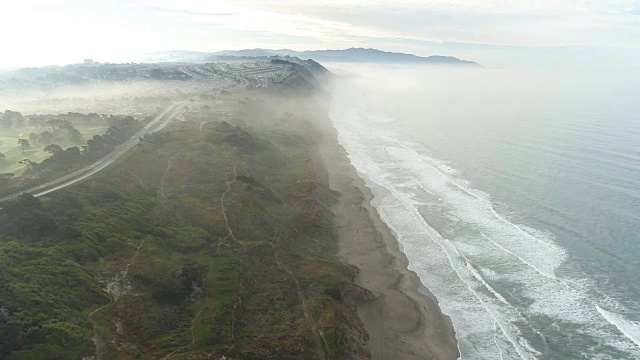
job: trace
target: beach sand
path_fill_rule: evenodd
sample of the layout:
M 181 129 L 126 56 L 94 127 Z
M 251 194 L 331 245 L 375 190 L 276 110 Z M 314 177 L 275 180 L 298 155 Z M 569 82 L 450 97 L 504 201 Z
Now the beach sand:
M 381 359 L 393 360 L 412 359 L 457 359 L 459 355 L 453 327 L 448 317 L 442 314 L 435 298 L 422 284 L 416 274 L 408 269 L 408 260 L 399 248 L 399 244 L 387 225 L 381 220 L 376 210 L 370 204 L 373 196 L 347 158 L 344 148 L 338 143 L 335 129 L 331 128 L 323 139 L 322 157 L 329 175 L 330 188 L 340 193 L 339 200 L 332 208 L 340 237 L 339 256 L 343 262 L 356 266 L 360 270 L 356 280 L 357 284 L 372 291 L 378 298 L 376 300 L 358 305 L 358 314 L 370 337 L 367 346 L 374 360 Z

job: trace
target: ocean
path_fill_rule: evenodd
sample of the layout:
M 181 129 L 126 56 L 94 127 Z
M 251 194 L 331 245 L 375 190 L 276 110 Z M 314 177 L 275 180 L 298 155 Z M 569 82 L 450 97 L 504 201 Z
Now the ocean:
M 374 194 L 373 206 L 395 235 L 409 261 L 410 267 L 438 300 L 442 311 L 452 319 L 462 359 L 640 359 L 640 85 L 624 74 L 529 72 L 491 69 L 467 69 L 390 66 L 353 67 L 331 66 L 351 72 L 335 85 L 330 115 L 350 160 Z

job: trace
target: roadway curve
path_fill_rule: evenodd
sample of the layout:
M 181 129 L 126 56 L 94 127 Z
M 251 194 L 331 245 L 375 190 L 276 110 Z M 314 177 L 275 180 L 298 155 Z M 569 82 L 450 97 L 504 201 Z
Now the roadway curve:
M 10 200 L 24 193 L 29 193 L 36 197 L 42 196 L 69 186 L 81 181 L 91 176 L 107 167 L 139 143 L 138 139 L 148 133 L 159 131 L 165 128 L 180 112 L 187 103 L 186 101 L 172 105 L 148 123 L 143 129 L 139 131 L 130 139 L 125 142 L 103 158 L 81 169 L 62 177 L 34 187 L 0 198 L 0 203 Z

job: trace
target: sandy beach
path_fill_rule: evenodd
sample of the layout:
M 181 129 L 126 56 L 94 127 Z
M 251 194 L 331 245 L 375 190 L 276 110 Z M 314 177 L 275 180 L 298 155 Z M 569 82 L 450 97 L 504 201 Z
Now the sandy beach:
M 339 257 L 345 262 L 358 267 L 360 271 L 356 279 L 357 284 L 370 290 L 377 296 L 377 300 L 358 305 L 358 313 L 370 337 L 367 346 L 372 355 L 372 359 L 458 359 L 457 343 L 452 325 L 448 317 L 442 314 L 435 299 L 421 283 L 416 274 L 407 269 L 408 263 L 406 256 L 400 251 L 398 242 L 370 203 L 373 195 L 350 163 L 342 146 L 338 144 L 335 129 L 331 128 L 325 137 L 322 156 L 329 174 L 330 187 L 340 193 L 339 201 L 331 208 L 335 215 L 340 238 Z

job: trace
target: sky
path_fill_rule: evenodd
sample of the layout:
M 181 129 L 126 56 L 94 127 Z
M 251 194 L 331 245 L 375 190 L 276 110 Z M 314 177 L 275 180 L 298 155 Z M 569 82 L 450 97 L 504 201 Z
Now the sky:
M 142 60 L 146 53 L 179 49 L 184 50 L 213 51 L 253 48 L 287 48 L 296 50 L 333 49 L 363 47 L 425 55 L 449 55 L 479 62 L 489 67 L 548 66 L 595 66 L 599 64 L 622 67 L 640 63 L 640 1 L 618 0 L 317 0 L 310 1 L 215 0 L 3 0 L 0 4 L 0 32 L 3 51 L 0 55 L 0 67 L 76 63 L 87 57 L 99 61 L 124 62 Z

